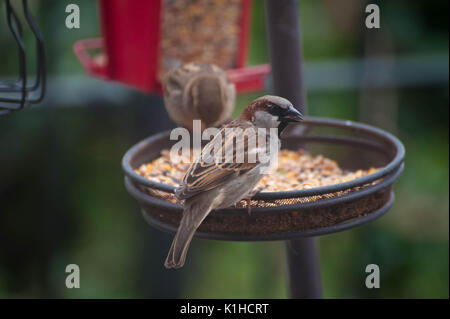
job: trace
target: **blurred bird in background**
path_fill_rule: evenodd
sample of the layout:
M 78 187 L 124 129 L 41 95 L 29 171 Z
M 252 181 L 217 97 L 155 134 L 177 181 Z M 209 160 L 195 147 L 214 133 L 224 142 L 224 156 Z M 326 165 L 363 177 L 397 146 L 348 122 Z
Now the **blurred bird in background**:
M 193 120 L 202 120 L 202 130 L 208 127 L 216 127 L 230 120 L 233 111 L 235 106 L 235 88 L 234 84 L 230 82 L 225 71 L 215 65 L 196 63 L 190 63 L 181 66 L 168 72 L 163 81 L 164 100 L 165 106 L 170 118 L 178 125 L 186 128 L 192 131 L 193 125 Z

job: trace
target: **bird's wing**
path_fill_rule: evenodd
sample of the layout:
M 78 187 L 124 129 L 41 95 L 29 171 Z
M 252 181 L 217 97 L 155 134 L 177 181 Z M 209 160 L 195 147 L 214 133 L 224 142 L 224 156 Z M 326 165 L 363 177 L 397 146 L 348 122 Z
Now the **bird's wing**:
M 249 122 L 236 120 L 223 127 L 220 131 L 203 149 L 200 157 L 195 160 L 188 170 L 183 180 L 183 184 L 176 190 L 176 195 L 178 199 L 185 199 L 193 196 L 197 194 L 217 187 L 225 183 L 230 179 L 244 174 L 259 164 L 258 156 L 249 156 L 249 154 L 255 154 L 258 138 L 256 128 Z

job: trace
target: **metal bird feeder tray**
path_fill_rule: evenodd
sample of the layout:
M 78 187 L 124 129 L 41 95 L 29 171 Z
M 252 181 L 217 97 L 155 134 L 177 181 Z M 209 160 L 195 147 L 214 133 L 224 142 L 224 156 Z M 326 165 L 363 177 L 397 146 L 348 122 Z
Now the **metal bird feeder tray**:
M 270 67 L 266 65 L 246 67 L 246 61 L 251 10 L 251 0 L 176 0 L 129 1 L 117 0 L 99 0 L 99 8 L 103 38 L 80 40 L 74 44 L 74 51 L 86 71 L 93 76 L 106 80 L 114 80 L 148 93 L 161 93 L 161 80 L 167 71 L 183 63 L 199 62 L 216 64 L 227 71 L 231 81 L 235 83 L 237 92 L 261 90 L 265 87 L 265 77 L 270 71 Z M 90 55 L 88 51 L 93 49 L 102 50 L 100 54 Z
M 336 160 L 345 169 L 360 169 L 375 167 L 380 168 L 373 173 L 350 181 L 328 186 L 290 191 L 257 193 L 252 199 L 252 212 L 249 216 L 246 208 L 229 208 L 212 211 L 197 230 L 195 237 L 236 241 L 253 241 L 284 240 L 333 233 L 367 223 L 385 214 L 393 204 L 394 198 L 391 186 L 403 171 L 404 148 L 401 142 L 394 136 L 380 129 L 368 125 L 347 121 L 319 118 L 308 118 L 301 124 L 307 127 L 301 135 L 291 135 L 282 138 L 282 148 L 294 150 L 305 147 L 312 153 L 319 153 Z M 136 168 L 159 157 L 161 150 L 170 148 L 176 141 L 170 141 L 168 132 L 162 132 L 146 139 L 135 145 L 125 154 L 122 163 L 125 174 L 125 184 L 128 191 L 139 203 L 144 217 L 151 226 L 173 233 L 177 230 L 183 211 L 183 205 L 164 200 L 164 194 L 174 193 L 174 187 L 164 184 L 151 181 L 134 172 Z M 320 196 L 320 200 L 314 200 L 314 196 Z

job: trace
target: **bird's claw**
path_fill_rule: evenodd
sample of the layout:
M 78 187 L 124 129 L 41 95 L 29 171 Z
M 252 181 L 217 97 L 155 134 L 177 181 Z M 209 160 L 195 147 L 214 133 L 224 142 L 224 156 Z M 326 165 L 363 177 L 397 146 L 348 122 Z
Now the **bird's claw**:
M 263 189 L 264 188 L 260 186 L 252 190 L 244 199 L 246 201 L 247 205 L 247 211 L 249 216 L 251 216 L 251 198 Z

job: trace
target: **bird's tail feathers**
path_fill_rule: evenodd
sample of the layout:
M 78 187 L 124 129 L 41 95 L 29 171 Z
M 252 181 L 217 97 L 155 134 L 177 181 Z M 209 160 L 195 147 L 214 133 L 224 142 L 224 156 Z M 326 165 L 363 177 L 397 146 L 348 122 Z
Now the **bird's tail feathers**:
M 191 241 L 195 232 L 209 212 L 210 212 L 211 208 L 194 202 L 190 204 L 185 204 L 185 208 L 183 214 L 178 230 L 174 238 L 167 257 L 164 265 L 167 268 L 179 268 L 183 266 L 185 262 L 187 252 Z

